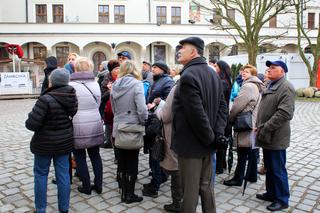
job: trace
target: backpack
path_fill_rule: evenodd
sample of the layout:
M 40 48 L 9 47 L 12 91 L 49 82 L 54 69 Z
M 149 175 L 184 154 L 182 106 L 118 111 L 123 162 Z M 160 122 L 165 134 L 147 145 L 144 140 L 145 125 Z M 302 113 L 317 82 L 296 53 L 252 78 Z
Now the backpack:
M 146 102 L 148 101 L 149 95 L 150 86 L 150 82 L 146 80 L 141 81 L 143 82 L 144 92 L 144 94 Z

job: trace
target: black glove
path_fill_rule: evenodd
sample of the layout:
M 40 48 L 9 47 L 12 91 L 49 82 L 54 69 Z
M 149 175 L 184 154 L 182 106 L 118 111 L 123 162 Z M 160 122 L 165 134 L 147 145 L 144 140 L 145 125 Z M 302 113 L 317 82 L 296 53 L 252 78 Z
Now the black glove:
M 216 134 L 215 140 L 213 144 L 213 147 L 216 149 L 227 149 L 228 147 L 229 142 L 228 138 L 221 134 Z

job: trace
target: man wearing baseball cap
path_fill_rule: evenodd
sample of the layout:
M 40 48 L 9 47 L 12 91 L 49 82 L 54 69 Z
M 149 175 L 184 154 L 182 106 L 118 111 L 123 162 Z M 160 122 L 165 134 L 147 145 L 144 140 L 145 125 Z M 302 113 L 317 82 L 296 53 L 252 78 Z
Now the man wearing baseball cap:
M 121 64 L 123 61 L 127 60 L 131 60 L 132 58 L 131 54 L 127 51 L 122 51 L 118 53 L 117 54 L 119 63 Z
M 222 83 L 217 74 L 207 64 L 205 58 L 202 57 L 204 49 L 204 41 L 198 37 L 190 37 L 179 41 L 182 47 L 179 51 L 178 60 L 184 67 L 181 73 L 181 77 L 177 85 L 173 101 L 172 114 L 172 149 L 178 156 L 178 163 L 182 181 L 183 199 L 181 209 L 181 213 L 195 213 L 197 207 L 199 194 L 201 198 L 202 212 L 216 213 L 216 209 L 214 191 L 212 178 L 214 174 L 212 170 L 212 157 L 216 149 L 217 138 L 224 134 L 224 130 L 226 126 L 227 114 L 227 106 L 224 99 Z
M 279 61 L 267 61 L 266 63 L 269 80 L 271 80 L 267 88 L 263 92 L 260 106 L 257 117 L 257 131 L 256 142 L 258 146 L 263 148 L 264 161 L 264 165 L 267 171 L 266 174 L 266 192 L 261 194 L 256 194 L 256 198 L 262 200 L 271 202 L 271 204 L 266 207 L 270 211 L 277 211 L 288 208 L 289 204 L 289 192 L 288 177 L 286 167 L 286 150 L 289 146 L 290 140 L 290 121 L 293 117 L 294 113 L 295 99 L 295 91 L 291 83 L 285 79 L 285 73 L 289 72 L 286 65 L 283 61 L 277 60 Z

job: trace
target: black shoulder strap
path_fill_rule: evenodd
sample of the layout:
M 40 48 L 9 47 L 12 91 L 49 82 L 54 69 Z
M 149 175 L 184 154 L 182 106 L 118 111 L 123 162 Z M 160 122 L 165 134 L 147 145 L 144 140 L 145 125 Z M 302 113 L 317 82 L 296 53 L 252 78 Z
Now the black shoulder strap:
M 98 103 L 98 99 L 97 98 L 93 93 L 87 86 L 84 82 L 78 82 L 76 83 L 80 83 L 87 88 L 87 89 L 91 94 L 96 102 L 97 103 Z

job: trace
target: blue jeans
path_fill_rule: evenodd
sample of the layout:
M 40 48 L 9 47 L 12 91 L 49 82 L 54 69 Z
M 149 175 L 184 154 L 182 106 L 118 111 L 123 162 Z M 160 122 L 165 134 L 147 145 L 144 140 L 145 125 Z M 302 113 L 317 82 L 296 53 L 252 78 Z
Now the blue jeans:
M 286 150 L 273 150 L 263 149 L 264 163 L 264 165 L 267 171 L 266 176 L 266 190 L 267 195 L 282 203 L 283 204 L 289 204 L 290 191 L 289 188 L 288 180 L 288 176 L 286 168 Z
M 212 181 L 214 185 L 215 183 L 216 169 L 216 153 L 215 151 L 212 155 L 212 169 L 213 167 L 212 172 L 213 172 L 212 177 Z
M 34 186 L 35 202 L 36 212 L 41 213 L 45 213 L 47 204 L 47 183 L 49 170 L 51 162 L 51 159 L 53 159 L 57 184 L 58 194 L 58 205 L 59 211 L 68 211 L 69 207 L 70 193 L 70 184 L 69 165 L 70 167 L 69 160 L 69 154 L 59 155 L 41 155 L 35 154 L 34 159 Z
M 84 149 L 78 149 L 74 150 L 74 154 L 76 159 L 77 167 L 77 172 L 78 172 L 81 179 L 83 188 L 88 189 L 89 189 L 91 185 L 89 172 L 86 159 L 86 150 L 87 150 L 93 169 L 94 174 L 95 176 L 94 181 L 94 185 L 99 188 L 102 188 L 102 179 L 103 173 L 102 162 L 101 157 L 99 151 L 99 146 L 95 146 L 95 147 Z

